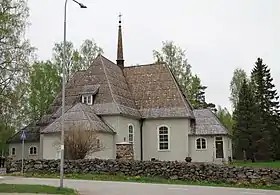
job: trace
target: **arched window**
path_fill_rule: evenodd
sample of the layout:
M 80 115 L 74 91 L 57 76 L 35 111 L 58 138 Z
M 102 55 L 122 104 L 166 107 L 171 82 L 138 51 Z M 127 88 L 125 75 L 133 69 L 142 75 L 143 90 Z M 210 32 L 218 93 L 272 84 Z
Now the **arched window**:
M 158 149 L 162 151 L 163 150 L 169 150 L 170 148 L 170 141 L 169 128 L 166 126 L 160 126 L 158 129 Z
M 37 147 L 35 146 L 31 146 L 29 149 L 29 154 L 32 155 L 36 155 L 37 153 Z
M 202 150 L 207 149 L 207 143 L 205 138 L 200 138 L 196 139 L 196 149 L 198 150 Z
M 133 144 L 134 142 L 134 127 L 131 123 L 128 127 L 128 135 L 129 141 L 128 139 L 129 143 Z

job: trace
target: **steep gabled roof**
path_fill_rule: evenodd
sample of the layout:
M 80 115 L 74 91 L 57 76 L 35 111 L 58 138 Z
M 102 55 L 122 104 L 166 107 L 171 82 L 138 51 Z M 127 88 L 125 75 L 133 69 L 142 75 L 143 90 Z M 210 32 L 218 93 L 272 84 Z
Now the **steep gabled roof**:
M 99 84 L 100 88 L 94 102 L 93 108 L 98 115 L 117 114 L 121 114 L 135 117 L 140 118 L 140 114 L 135 104 L 135 102 L 128 87 L 126 80 L 120 67 L 114 63 L 103 56 L 99 55 L 96 59 L 91 67 L 87 70 L 83 76 L 83 79 L 80 79 L 77 85 L 78 86 Z
M 104 116 L 105 115 L 121 115 L 130 116 L 136 118 L 163 118 L 167 117 L 176 118 L 181 117 L 194 118 L 191 105 L 185 98 L 169 68 L 166 64 L 154 64 L 130 67 L 126 67 L 122 70 L 119 66 L 101 55 L 94 59 L 92 64 L 87 70 L 78 72 L 73 76 L 67 84 L 65 91 L 66 95 L 65 110 L 72 108 L 76 104 L 81 101 L 81 95 L 87 93 L 94 95 L 94 101 L 91 107 L 94 111 L 96 115 Z M 62 100 L 60 91 L 47 113 L 40 121 L 39 125 L 44 126 L 48 125 L 56 120 L 61 114 L 61 104 Z
M 149 64 L 151 65 L 146 65 L 127 67 L 124 68 L 124 74 L 128 83 L 130 89 L 135 100 L 135 102 L 143 118 L 148 118 L 181 117 L 185 117 L 194 118 L 191 105 L 187 102 L 180 89 L 176 81 L 171 72 L 166 64 Z
M 77 103 L 81 101 L 81 95 L 87 93 L 95 95 L 94 100 L 94 104 L 91 106 L 97 115 L 113 115 L 120 114 L 140 118 L 140 114 L 136 106 L 133 98 L 131 94 L 124 76 L 120 67 L 106 58 L 100 55 L 95 59 L 90 67 L 87 70 L 76 72 L 66 85 L 65 90 L 65 106 L 66 110 L 70 108 Z M 60 91 L 54 101 L 50 107 L 47 112 L 41 119 L 39 123 L 42 126 L 47 125 L 52 122 L 61 115 L 62 96 Z
M 228 135 L 229 133 L 228 131 L 219 120 L 217 116 L 209 109 L 195 109 L 194 112 L 195 117 L 196 121 L 196 125 L 195 134 L 198 135 Z
M 73 125 L 77 126 L 82 125 L 85 129 L 89 130 L 93 130 L 98 132 L 113 133 L 115 132 L 99 118 L 89 106 L 81 103 L 77 103 L 77 104 L 68 110 L 65 114 L 65 130 L 69 129 Z M 43 132 L 41 133 L 47 133 L 60 132 L 61 130 L 61 116 L 58 118 L 53 122 L 41 131 Z

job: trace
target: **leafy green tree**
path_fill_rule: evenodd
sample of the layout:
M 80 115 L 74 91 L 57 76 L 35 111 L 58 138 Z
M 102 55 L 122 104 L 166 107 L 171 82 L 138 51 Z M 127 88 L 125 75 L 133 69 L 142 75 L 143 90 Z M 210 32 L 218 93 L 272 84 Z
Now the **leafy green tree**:
M 67 41 L 66 43 L 65 50 L 66 59 L 64 60 L 66 61 L 65 66 L 66 81 L 70 81 L 69 80 L 72 74 L 78 70 L 79 55 L 77 50 L 76 52 L 75 48 L 74 50 L 74 46 L 72 42 Z M 58 67 L 60 76 L 62 73 L 63 59 L 63 42 L 59 43 L 55 43 L 54 45 L 53 52 L 53 63 Z
M 15 132 L 15 127 L 14 127 L 10 125 L 10 121 L 8 121 L 3 118 L 1 118 L 0 121 L 0 156 L 6 156 L 8 153 L 8 145 L 6 143 L 7 139 L 12 136 Z
M 29 114 L 32 121 L 39 119 L 43 116 L 54 99 L 61 87 L 61 78 L 58 71 L 57 67 L 53 65 L 50 61 L 45 61 L 47 62 L 40 61 L 42 62 L 35 62 L 32 67 L 31 73 L 30 74 L 30 78 L 29 91 L 30 91 L 28 100 L 29 104 L 28 103 L 29 109 Z
M 30 57 L 34 49 L 30 45 L 28 41 L 24 39 L 24 35 L 27 23 L 28 9 L 25 1 L 7 0 L 2 0 L 0 4 L 1 9 L 0 10 L 0 95 L 5 97 L 5 93 L 10 90 L 13 90 L 13 87 L 22 82 L 24 82 L 25 77 L 28 71 L 29 65 Z
M 216 106 L 213 104 L 207 104 L 205 101 L 205 91 L 207 87 L 202 85 L 200 79 L 197 75 L 193 75 L 191 71 L 191 65 L 187 61 L 186 55 L 184 50 L 178 46 L 174 44 L 175 43 L 171 41 L 163 42 L 163 45 L 160 52 L 155 50 L 153 52 L 154 57 L 157 62 L 165 62 L 168 66 L 176 79 L 180 87 L 186 95 L 194 108 L 204 108 L 209 106 L 214 107 Z
M 25 39 L 25 33 L 27 25 L 27 20 L 29 13 L 26 1 L 20 0 L 1 0 L 0 3 L 0 124 L 1 144 L 8 138 L 5 136 L 9 134 L 9 130 L 13 130 L 20 127 L 24 122 L 24 106 L 26 102 L 26 87 L 29 69 L 30 68 L 29 64 L 32 59 L 32 55 L 35 49 L 30 45 L 29 41 Z
M 103 53 L 103 50 L 99 47 L 97 45 L 93 40 L 87 39 L 86 39 L 81 46 L 79 50 L 75 48 L 73 43 L 69 41 L 66 42 L 66 47 L 65 51 L 66 55 L 66 64 L 65 68 L 66 72 L 66 81 L 70 81 L 69 80 L 73 74 L 74 73 L 78 71 L 87 69 L 91 64 L 91 63 L 95 57 L 96 58 L 99 53 Z M 55 43 L 53 50 L 53 63 L 59 68 L 59 72 L 61 75 L 62 71 L 63 57 L 63 42 L 59 43 Z
M 254 93 L 250 85 L 245 78 L 242 85 L 239 92 L 238 101 L 236 108 L 233 114 L 234 119 L 235 123 L 233 127 L 233 138 L 234 152 L 234 156 L 239 160 L 243 159 L 243 151 L 247 151 L 246 152 L 247 159 L 251 159 L 254 162 L 258 153 L 262 152 L 260 148 L 266 145 L 261 138 L 262 137 L 260 121 L 259 120 L 259 114 L 258 105 L 255 100 Z
M 95 40 L 90 39 L 86 39 L 82 44 L 79 51 L 80 55 L 81 69 L 84 70 L 88 69 L 92 64 L 93 60 L 95 59 L 98 54 L 102 54 L 103 53 L 103 49 L 98 46 L 94 41 Z
M 223 125 L 227 128 L 231 135 L 232 135 L 232 131 L 234 123 L 233 119 L 231 114 L 226 107 L 222 108 L 221 106 L 218 106 L 216 114 L 220 120 Z
M 263 141 L 267 143 L 267 148 L 264 148 L 265 152 L 271 156 L 265 155 L 266 159 L 273 158 L 273 159 L 280 158 L 280 149 L 279 145 L 280 141 L 279 120 L 279 96 L 277 95 L 277 91 L 273 83 L 273 79 L 270 73 L 270 70 L 266 64 L 264 64 L 262 59 L 258 58 L 252 71 L 251 76 L 251 80 L 252 80 L 256 98 L 256 102 L 258 103 L 261 113 L 260 120 L 262 123 L 263 128 L 261 130 L 263 138 L 262 137 Z
M 188 64 L 185 52 L 183 49 L 176 45 L 175 45 L 173 41 L 165 41 L 167 42 L 163 42 L 163 45 L 160 52 L 155 50 L 153 52 L 154 57 L 157 62 L 164 62 L 167 64 L 177 80 L 180 86 L 184 86 L 186 90 L 191 88 L 191 84 L 190 84 L 192 80 L 191 66 L 192 65 Z
M 248 82 L 249 81 L 247 77 L 246 73 L 243 69 L 237 68 L 236 70 L 235 68 L 232 79 L 230 83 L 230 92 L 231 90 L 230 98 L 229 98 L 232 104 L 233 108 L 234 109 L 235 109 L 238 102 L 239 91 L 240 91 L 242 84 L 245 78 Z

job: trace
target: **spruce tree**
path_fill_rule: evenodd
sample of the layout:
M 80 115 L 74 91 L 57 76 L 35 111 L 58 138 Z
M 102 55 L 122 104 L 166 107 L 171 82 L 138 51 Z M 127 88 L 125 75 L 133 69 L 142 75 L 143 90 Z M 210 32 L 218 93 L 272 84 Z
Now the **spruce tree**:
M 270 73 L 270 70 L 266 64 L 264 64 L 262 59 L 258 58 L 252 71 L 251 76 L 254 88 L 255 98 L 256 96 L 256 101 L 259 107 L 260 113 L 260 121 L 262 122 L 261 131 L 263 137 L 261 141 L 265 148 L 262 148 L 263 152 L 260 157 L 263 160 L 268 160 L 273 159 L 280 158 L 279 144 L 280 140 L 279 131 L 279 104 L 277 92 L 273 83 L 273 79 Z
M 259 115 L 258 106 L 255 101 L 254 94 L 250 84 L 245 80 L 244 80 L 241 86 L 239 93 L 237 105 L 235 110 L 233 114 L 233 119 L 235 120 L 235 124 L 233 126 L 233 134 L 235 149 L 235 157 L 240 160 L 243 159 L 243 152 L 245 149 L 247 159 L 252 159 L 250 160 L 255 161 L 256 156 L 259 152 L 260 148 L 258 146 L 258 141 L 261 137 L 259 127 L 260 129 L 258 118 Z

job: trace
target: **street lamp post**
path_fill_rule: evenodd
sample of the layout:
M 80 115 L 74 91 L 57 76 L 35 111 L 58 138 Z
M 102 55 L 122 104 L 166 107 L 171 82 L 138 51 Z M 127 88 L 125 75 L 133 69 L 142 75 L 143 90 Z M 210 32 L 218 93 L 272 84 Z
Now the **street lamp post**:
M 64 164 L 64 123 L 65 105 L 65 83 L 66 85 L 65 76 L 66 56 L 66 20 L 67 6 L 68 0 L 65 0 L 64 15 L 64 32 L 63 51 L 63 58 L 62 71 L 63 75 L 62 90 L 62 110 L 61 123 L 61 152 L 60 171 L 60 188 L 63 188 L 63 182 Z M 80 8 L 87 8 L 85 5 L 75 0 L 71 0 L 80 6 Z

